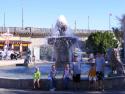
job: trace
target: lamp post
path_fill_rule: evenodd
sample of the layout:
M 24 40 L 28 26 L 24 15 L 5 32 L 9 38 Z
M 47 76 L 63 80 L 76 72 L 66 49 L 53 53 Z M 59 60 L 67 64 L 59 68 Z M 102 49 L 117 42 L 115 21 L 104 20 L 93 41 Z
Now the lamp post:
M 88 15 L 88 31 L 90 31 L 90 25 L 89 27 L 90 22 L 89 24 L 90 17 Z
M 3 25 L 4 29 L 3 29 L 5 32 L 5 12 L 4 15 L 4 21 Z
M 75 28 L 75 34 L 77 31 L 77 24 L 75 19 L 75 26 L 74 30 Z
M 109 30 L 111 30 L 111 19 L 112 13 L 109 13 Z

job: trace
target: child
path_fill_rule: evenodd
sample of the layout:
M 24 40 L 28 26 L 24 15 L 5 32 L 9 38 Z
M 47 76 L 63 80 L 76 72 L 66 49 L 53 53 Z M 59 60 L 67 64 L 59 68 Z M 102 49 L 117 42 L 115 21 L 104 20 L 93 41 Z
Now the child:
M 78 58 L 78 55 L 75 55 L 74 58 L 74 62 L 72 64 L 72 70 L 73 74 L 72 72 L 73 78 L 73 83 L 74 89 L 75 91 L 80 89 L 80 85 L 81 75 L 81 62 Z
M 93 53 L 92 52 L 89 56 L 89 58 L 88 62 L 91 63 L 95 63 L 95 61 Z
M 96 64 L 96 69 L 97 83 L 98 89 L 104 91 L 104 75 L 105 61 L 104 56 L 100 53 L 98 51 L 95 62 Z
M 71 71 L 69 65 L 70 64 L 66 64 L 64 70 L 63 76 L 64 84 L 64 89 L 68 89 L 69 82 L 72 76 L 71 73 Z
M 56 75 L 57 73 L 55 65 L 52 65 L 51 68 L 49 76 L 50 86 L 49 90 L 50 88 L 50 91 L 54 91 L 56 87 Z
M 88 76 L 89 80 L 89 88 L 93 88 L 96 89 L 96 68 L 94 62 L 91 66 L 91 68 L 90 68 Z
M 38 67 L 37 66 L 33 76 L 34 80 L 33 81 L 34 90 L 36 87 L 36 83 L 37 85 L 37 87 L 40 88 L 40 80 L 41 74 Z

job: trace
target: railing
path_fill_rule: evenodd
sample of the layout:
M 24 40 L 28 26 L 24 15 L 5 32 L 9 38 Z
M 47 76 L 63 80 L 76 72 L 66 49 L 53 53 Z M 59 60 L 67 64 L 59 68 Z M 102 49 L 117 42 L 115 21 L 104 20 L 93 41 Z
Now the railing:
M 73 30 L 75 29 L 70 29 L 74 31 L 74 33 L 88 33 L 101 31 L 104 32 L 105 31 L 109 31 L 107 30 L 91 30 L 83 29 L 79 29 Z M 31 28 L 31 31 L 35 32 L 36 31 L 46 33 L 50 33 L 51 32 L 51 28 L 39 28 L 29 27 L 27 28 Z M 22 27 L 6 27 L 5 29 L 6 31 L 6 28 L 9 28 L 10 32 L 19 31 L 21 31 L 22 29 Z M 0 27 L 0 31 L 4 31 L 4 27 Z M 28 31 L 27 30 L 26 28 L 28 27 L 24 27 L 23 29 L 24 31 Z

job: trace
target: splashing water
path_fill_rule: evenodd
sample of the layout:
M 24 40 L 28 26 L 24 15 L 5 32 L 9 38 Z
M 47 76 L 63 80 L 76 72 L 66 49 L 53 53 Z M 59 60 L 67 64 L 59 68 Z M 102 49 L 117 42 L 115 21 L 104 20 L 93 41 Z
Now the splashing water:
M 68 23 L 66 19 L 62 14 L 57 20 L 56 25 L 55 23 L 55 28 L 53 29 L 52 34 L 50 38 L 48 38 L 48 44 L 52 45 L 54 49 L 54 53 L 56 61 L 55 59 L 55 61 L 58 67 L 59 64 L 59 66 L 69 63 L 73 61 L 74 50 L 76 47 L 79 48 L 78 44 L 78 40 L 73 34 L 73 30 L 72 30 L 68 27 Z

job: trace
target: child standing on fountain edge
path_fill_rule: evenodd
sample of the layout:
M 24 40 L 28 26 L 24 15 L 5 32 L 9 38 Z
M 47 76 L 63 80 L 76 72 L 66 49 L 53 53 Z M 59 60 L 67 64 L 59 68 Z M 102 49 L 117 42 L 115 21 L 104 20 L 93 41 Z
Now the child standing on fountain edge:
M 40 82 L 41 72 L 40 72 L 38 67 L 36 67 L 33 77 L 34 78 L 33 82 L 34 90 L 36 87 L 37 84 L 37 88 L 40 88 Z
M 69 66 L 69 64 L 66 64 L 64 68 L 63 79 L 64 85 L 64 89 L 68 90 L 69 88 L 69 83 L 72 78 L 70 77 L 72 77 L 71 70 Z
M 48 78 L 49 82 L 49 87 L 50 91 L 55 91 L 56 87 L 56 75 L 57 73 L 56 68 L 54 63 L 51 67 L 50 73 Z
M 72 64 L 72 77 L 73 75 L 72 79 L 73 77 L 73 81 L 74 89 L 75 91 L 80 89 L 80 85 L 81 75 L 81 59 L 80 61 L 78 55 L 75 55 L 74 58 L 74 62 Z
M 91 67 L 89 71 L 88 77 L 89 79 L 89 89 L 96 89 L 96 78 L 97 80 L 96 75 L 96 66 L 94 62 L 93 64 L 92 62 Z

